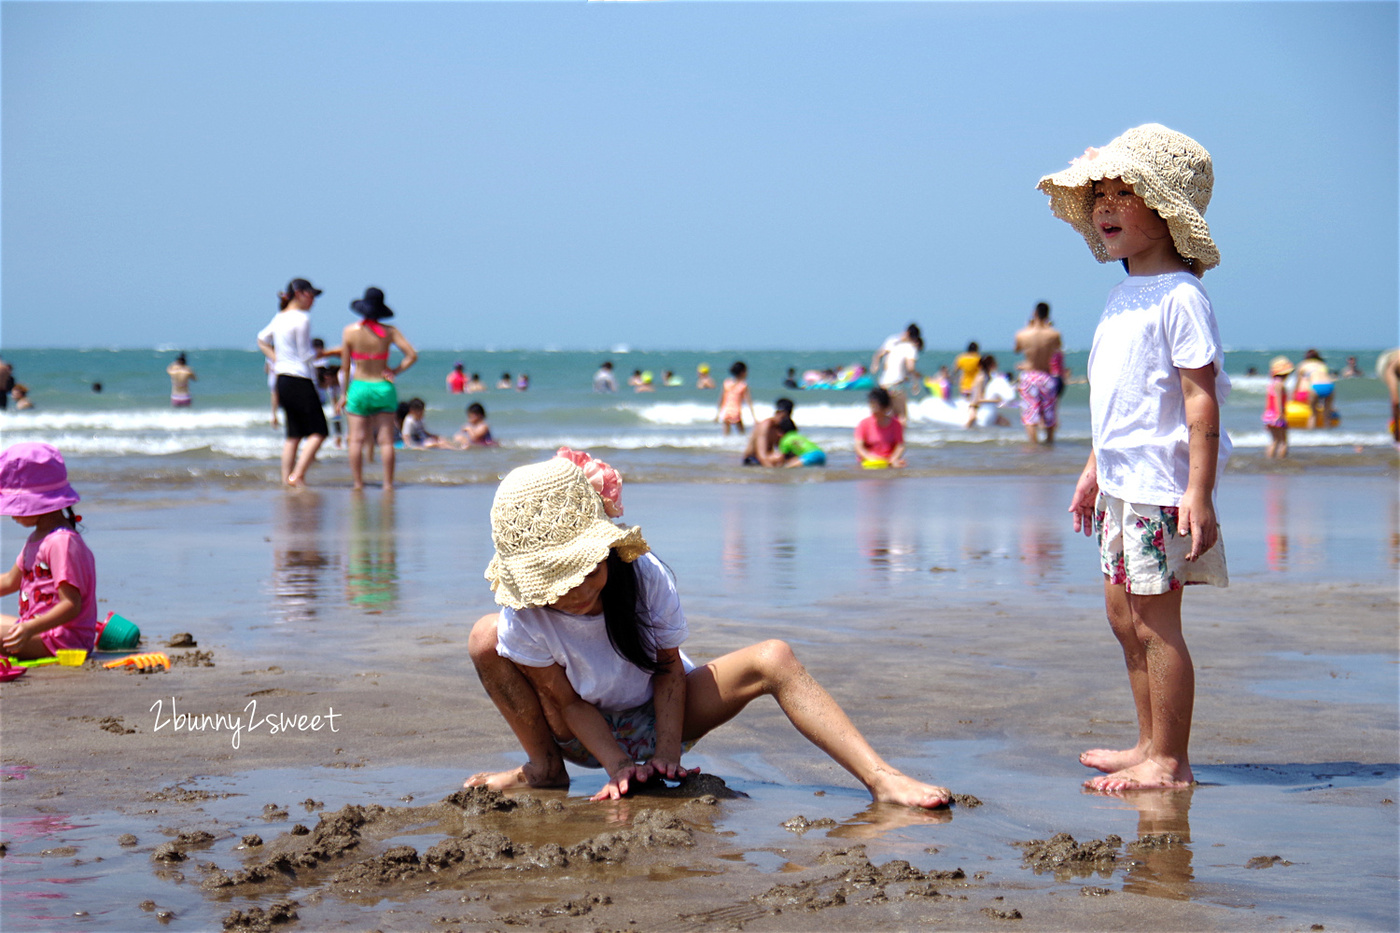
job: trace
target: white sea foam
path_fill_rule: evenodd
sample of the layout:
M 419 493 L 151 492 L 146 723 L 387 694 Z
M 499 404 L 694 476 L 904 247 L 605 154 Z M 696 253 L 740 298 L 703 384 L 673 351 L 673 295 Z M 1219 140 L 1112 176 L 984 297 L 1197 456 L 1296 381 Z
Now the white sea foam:
M 182 431 L 270 427 L 268 409 L 174 409 L 157 409 L 70 411 L 54 411 L 34 410 L 0 415 L 0 425 L 8 437 L 12 432 L 99 431 L 135 432 L 140 431 Z

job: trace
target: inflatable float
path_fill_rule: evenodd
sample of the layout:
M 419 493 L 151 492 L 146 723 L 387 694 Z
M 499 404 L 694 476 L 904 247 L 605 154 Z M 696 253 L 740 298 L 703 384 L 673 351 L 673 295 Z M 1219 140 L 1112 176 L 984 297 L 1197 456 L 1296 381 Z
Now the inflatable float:
M 1289 399 L 1286 404 L 1285 411 L 1285 416 L 1289 428 L 1296 429 L 1308 429 L 1312 409 L 1307 403 Z M 1336 411 L 1328 412 L 1328 419 L 1325 427 L 1336 427 L 1340 422 L 1340 416 Z
M 947 400 L 932 392 L 928 396 L 908 401 L 909 420 L 942 425 L 964 427 L 967 423 L 970 404 L 965 398 Z M 975 422 L 978 427 L 985 427 L 994 424 L 998 411 L 1005 413 L 1005 409 L 1017 407 L 1017 392 L 1005 376 L 998 374 L 989 381 L 985 393 L 986 401 L 978 407 Z

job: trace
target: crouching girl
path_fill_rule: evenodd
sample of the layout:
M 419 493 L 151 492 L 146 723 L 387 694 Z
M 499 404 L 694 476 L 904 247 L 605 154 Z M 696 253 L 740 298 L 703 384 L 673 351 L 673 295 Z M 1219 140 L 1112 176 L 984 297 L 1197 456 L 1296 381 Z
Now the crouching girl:
M 926 808 L 947 806 L 950 791 L 909 778 L 884 761 L 782 641 L 764 641 L 697 667 L 681 649 L 688 628 L 671 573 L 651 552 L 639 528 L 616 524 L 609 518 L 621 515 L 619 478 L 607 465 L 566 449 L 553 460 L 517 468 L 503 479 L 490 510 L 495 554 L 485 572 L 502 610 L 477 621 L 468 644 L 481 682 L 526 751 L 528 762 L 513 770 L 474 774 L 466 786 L 568 786 L 565 760 L 606 770 L 609 779 L 593 800 L 618 799 L 636 785 L 658 778 L 679 779 L 698 770 L 682 766 L 682 756 L 695 742 L 761 696 L 771 695 L 798 731 L 858 779 L 876 801 Z

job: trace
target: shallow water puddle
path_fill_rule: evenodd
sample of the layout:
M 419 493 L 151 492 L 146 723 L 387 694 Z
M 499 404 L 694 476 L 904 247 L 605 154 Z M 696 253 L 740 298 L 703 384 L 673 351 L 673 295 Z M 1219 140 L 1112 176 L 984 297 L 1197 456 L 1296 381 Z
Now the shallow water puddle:
M 1199 765 L 1197 787 L 1172 792 L 1141 792 L 1120 798 L 1085 794 L 1078 784 L 1088 773 L 1063 763 L 1011 761 L 1002 742 L 983 740 L 934 743 L 926 760 L 893 762 L 913 774 L 929 769 L 957 792 L 974 791 L 982 803 L 929 814 L 874 804 L 855 786 L 796 785 L 727 776 L 729 787 L 750 795 L 685 815 L 715 842 L 720 861 L 778 879 L 820 865 L 823 852 L 862 845 L 875 865 L 903 859 L 922 872 L 964 870 L 971 884 L 1005 894 L 1007 903 L 1051 891 L 1078 896 L 1081 890 L 1204 902 L 1304 926 L 1396 928 L 1398 766 L 1347 763 Z M 541 792 L 542 816 L 458 815 L 432 807 L 460 783 L 459 770 L 399 768 L 265 771 L 196 781 L 135 801 L 124 811 L 66 816 L 60 812 L 5 823 L 4 885 L 0 895 L 6 931 L 211 929 L 233 910 L 268 904 L 282 895 L 298 900 L 304 928 L 358 922 L 399 910 L 439 910 L 470 924 L 558 908 L 560 891 L 500 893 L 500 869 L 485 869 L 480 883 L 421 881 L 414 887 L 334 891 L 322 883 L 338 864 L 317 867 L 300 881 L 223 892 L 201 889 L 208 862 L 228 873 L 255 862 L 280 835 L 349 804 L 415 807 L 355 851 L 358 859 L 407 845 L 422 855 L 466 825 L 506 829 L 520 847 L 565 846 L 633 825 L 640 811 L 693 805 L 651 796 L 595 805 L 586 802 L 598 775 L 579 772 L 573 792 Z M 1110 860 L 1064 870 L 1028 863 L 1015 843 L 1048 839 L 1063 831 L 1082 844 L 1118 835 L 1122 842 Z M 668 885 L 703 884 L 715 867 L 640 863 L 611 869 Z M 201 831 L 213 840 L 185 845 L 186 861 L 167 863 L 153 858 L 159 846 Z M 773 773 L 758 760 L 705 770 Z M 581 865 L 567 874 L 584 885 L 594 870 Z M 243 837 L 257 833 L 267 845 L 244 848 Z
M 1314 702 L 1395 705 L 1400 675 L 1400 663 L 1393 654 L 1314 654 L 1295 652 L 1274 652 L 1266 655 L 1283 663 L 1282 671 L 1297 672 L 1296 676 L 1273 677 L 1252 687 L 1253 692 L 1263 695 Z

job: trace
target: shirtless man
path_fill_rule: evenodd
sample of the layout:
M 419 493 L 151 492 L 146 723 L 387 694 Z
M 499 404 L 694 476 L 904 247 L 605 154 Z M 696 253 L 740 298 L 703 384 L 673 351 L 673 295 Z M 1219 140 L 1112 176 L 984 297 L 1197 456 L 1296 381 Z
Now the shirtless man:
M 1061 348 L 1061 335 L 1049 322 L 1050 309 L 1047 303 L 1042 302 L 1037 304 L 1030 322 L 1015 335 L 1014 350 L 1026 357 L 1020 367 L 1018 382 L 1022 421 L 1029 443 L 1039 443 L 1038 428 L 1044 426 L 1046 445 L 1053 444 L 1057 417 L 1058 388 L 1055 377 L 1051 373 L 1051 359 Z
M 743 464 L 770 467 L 784 467 L 785 458 L 777 448 L 783 433 L 779 425 L 787 415 L 790 419 L 794 404 L 789 398 L 779 398 L 775 403 L 775 411 L 773 415 L 756 423 L 748 439 L 743 458 Z
M 1395 446 L 1400 449 L 1400 347 L 1383 353 L 1378 360 L 1377 367 L 1378 373 L 1388 388 L 1391 416 L 1390 428 Z
M 174 362 L 167 367 L 167 373 L 171 380 L 171 406 L 177 408 L 189 407 L 192 403 L 192 399 L 189 393 L 189 383 L 197 379 L 193 370 L 188 366 L 185 354 L 181 352 Z

